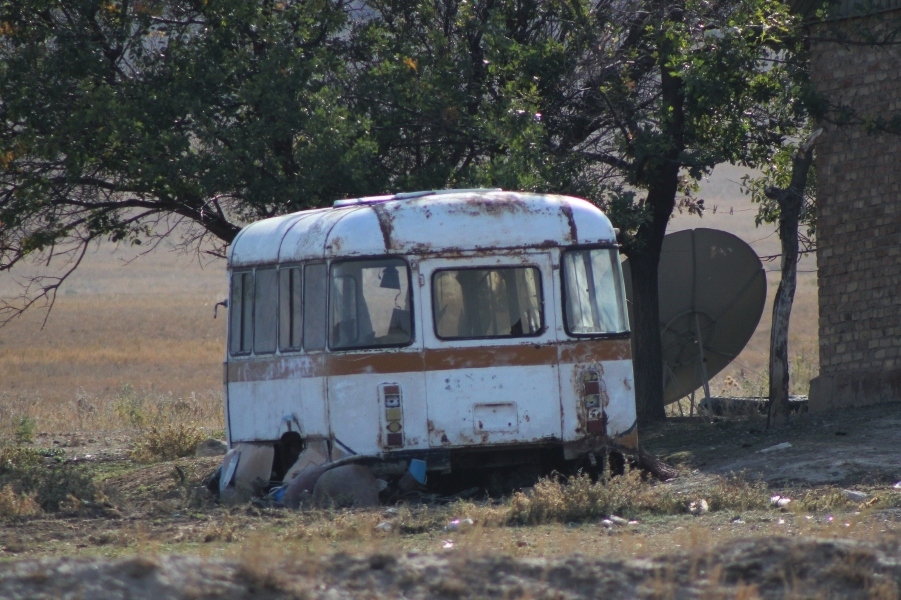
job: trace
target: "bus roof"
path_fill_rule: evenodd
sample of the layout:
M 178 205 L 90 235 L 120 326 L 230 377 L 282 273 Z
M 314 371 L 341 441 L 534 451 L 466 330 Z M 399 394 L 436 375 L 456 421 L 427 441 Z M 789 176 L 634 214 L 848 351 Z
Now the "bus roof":
M 258 221 L 242 229 L 229 248 L 229 267 L 341 257 L 386 255 L 437 255 L 459 252 L 616 243 L 616 232 L 602 211 L 588 202 L 574 197 L 490 190 L 443 190 L 337 201 L 334 207 L 310 210 Z

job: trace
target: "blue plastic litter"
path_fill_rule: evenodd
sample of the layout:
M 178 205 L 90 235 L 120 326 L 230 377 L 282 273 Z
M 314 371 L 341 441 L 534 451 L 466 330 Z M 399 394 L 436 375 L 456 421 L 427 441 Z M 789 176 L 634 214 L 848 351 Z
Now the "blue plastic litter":
M 427 481 L 426 468 L 426 461 L 417 459 L 412 459 L 410 462 L 409 471 L 412 477 L 419 483 L 424 485 Z
M 276 502 L 282 503 L 282 501 L 288 486 L 286 485 L 273 489 L 268 495 Z

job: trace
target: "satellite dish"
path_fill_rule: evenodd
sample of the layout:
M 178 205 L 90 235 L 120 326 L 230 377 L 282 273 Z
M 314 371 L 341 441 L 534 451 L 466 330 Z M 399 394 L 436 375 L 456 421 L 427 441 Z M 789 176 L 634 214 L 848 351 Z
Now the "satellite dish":
M 754 333 L 762 314 L 766 298 L 766 277 L 761 261 L 749 245 L 733 234 L 720 230 L 701 228 L 670 233 L 663 240 L 658 277 L 661 333 L 664 367 L 664 402 L 669 405 L 703 386 L 708 397 L 707 382 L 736 358 Z M 627 260 L 623 263 L 624 279 L 630 315 L 632 319 L 632 299 L 631 274 Z

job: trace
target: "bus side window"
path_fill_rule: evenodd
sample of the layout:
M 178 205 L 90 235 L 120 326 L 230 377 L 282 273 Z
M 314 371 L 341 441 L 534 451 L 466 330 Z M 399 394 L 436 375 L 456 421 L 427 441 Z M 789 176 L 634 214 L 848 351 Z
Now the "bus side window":
M 412 313 L 409 266 L 402 258 L 384 257 L 375 259 L 355 259 L 332 262 L 330 268 L 329 314 L 330 318 L 330 328 L 329 349 L 334 350 L 344 350 L 406 345 L 412 342 Z
M 305 267 L 305 274 L 303 288 L 303 299 L 304 313 L 306 317 L 303 321 L 304 347 L 307 351 L 323 350 L 326 344 L 327 300 L 327 269 L 324 263 L 310 264 Z
M 341 275 L 337 276 L 333 274 L 331 285 L 331 320 L 332 326 L 330 344 L 332 348 L 343 348 L 358 345 L 360 329 L 358 321 L 359 304 L 356 279 L 349 275 Z
M 279 275 L 279 347 L 281 351 L 292 351 L 301 349 L 302 331 L 302 271 L 300 267 L 280 268 Z
M 438 270 L 433 276 L 433 310 L 436 334 L 439 339 L 482 339 L 539 336 L 543 330 L 543 302 L 540 273 L 536 267 L 512 267 L 500 266 L 488 268 L 470 268 L 455 270 Z
M 274 353 L 276 348 L 277 316 L 277 286 L 276 271 L 273 267 L 264 269 L 257 269 L 255 273 L 254 298 L 254 354 L 269 354 Z
M 229 309 L 230 324 L 229 328 L 230 342 L 230 351 L 232 355 L 245 354 L 251 352 L 252 330 L 253 288 L 253 272 L 248 272 L 232 273 L 231 286 L 231 297 Z

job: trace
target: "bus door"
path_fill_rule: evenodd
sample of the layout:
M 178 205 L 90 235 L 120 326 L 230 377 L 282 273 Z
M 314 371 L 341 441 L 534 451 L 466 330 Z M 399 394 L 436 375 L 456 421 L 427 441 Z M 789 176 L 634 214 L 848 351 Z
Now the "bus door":
M 433 447 L 448 447 L 535 442 L 544 439 L 561 439 L 561 426 L 553 285 L 555 280 L 549 254 L 545 252 L 524 253 L 472 258 L 423 260 L 420 266 L 426 283 L 423 299 L 426 381 L 429 444 Z
M 328 393 L 329 417 L 334 459 L 349 454 L 375 454 L 385 451 L 426 447 L 425 430 L 425 394 L 422 361 L 422 339 L 417 321 L 419 286 L 412 283 L 419 279 L 413 262 L 398 257 L 332 261 L 329 268 L 328 339 Z

